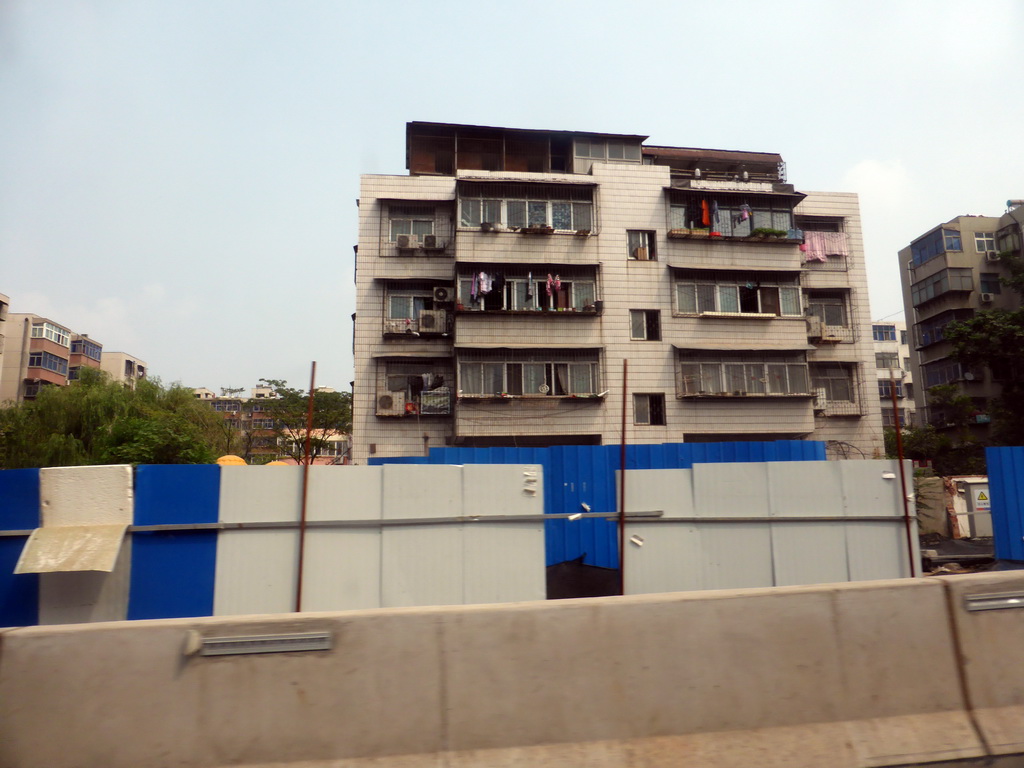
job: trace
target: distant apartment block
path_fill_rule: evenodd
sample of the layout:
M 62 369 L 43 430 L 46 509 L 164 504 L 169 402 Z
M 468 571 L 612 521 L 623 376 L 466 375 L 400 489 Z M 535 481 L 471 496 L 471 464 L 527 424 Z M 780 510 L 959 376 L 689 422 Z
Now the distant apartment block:
M 788 180 L 779 154 L 647 145 L 644 136 L 413 122 L 406 126 L 407 175 L 365 175 L 361 183 L 356 271 L 354 459 L 421 454 L 437 445 L 531 446 L 616 443 L 621 439 L 623 410 L 630 443 L 792 439 L 824 440 L 833 455 L 870 457 L 881 450 L 881 429 L 858 200 L 855 194 L 799 191 Z
M 883 426 L 890 427 L 895 426 L 897 422 L 904 428 L 915 425 L 915 410 L 911 350 L 906 322 L 900 319 L 895 321 L 875 321 L 872 325 L 872 335 L 874 343 L 878 388 Z M 894 409 L 892 403 L 892 392 L 894 388 L 898 406 Z
M 138 381 L 146 378 L 148 366 L 145 362 L 134 356 L 121 352 L 104 352 L 101 359 L 100 368 L 111 376 L 113 380 L 121 382 L 133 390 Z
M 1008 200 L 1005 214 L 998 216 L 961 215 L 929 230 L 899 252 L 906 318 L 913 320 L 913 346 L 912 359 L 915 406 L 922 421 L 942 428 L 947 422 L 946 414 L 929 404 L 928 389 L 937 385 L 954 384 L 976 404 L 974 417 L 982 432 L 990 421 L 991 400 L 1001 394 L 1001 380 L 1009 372 L 986 369 L 968 369 L 951 358 L 952 349 L 943 332 L 950 322 L 972 319 L 978 312 L 997 308 L 1018 309 L 1021 297 L 1001 284 L 1000 277 L 1007 275 L 1003 260 L 1009 255 L 1021 255 L 1024 236 L 1024 200 Z
M 51 319 L 30 313 L 7 313 L 7 298 L 0 296 L 2 303 L 0 312 L 5 318 L 0 324 L 0 332 L 5 337 L 2 341 L 3 352 L 0 356 L 0 402 L 18 402 L 34 399 L 43 386 L 63 386 L 78 379 L 83 368 L 101 369 L 107 356 L 100 343 Z

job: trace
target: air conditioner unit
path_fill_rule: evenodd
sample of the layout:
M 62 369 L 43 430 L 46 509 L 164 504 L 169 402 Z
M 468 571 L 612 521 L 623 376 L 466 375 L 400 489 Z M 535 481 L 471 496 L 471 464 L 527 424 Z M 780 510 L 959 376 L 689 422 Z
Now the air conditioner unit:
M 994 300 L 994 293 L 981 293 L 980 298 L 982 303 L 992 303 Z
M 419 328 L 421 333 L 442 333 L 447 331 L 446 322 L 446 313 L 442 310 L 422 310 L 419 314 Z
M 1001 260 L 999 253 L 994 251 L 986 252 L 986 261 L 991 262 L 997 262 Z
M 825 411 L 828 403 L 827 398 L 827 390 L 824 388 L 816 388 L 815 391 L 814 405 L 813 406 L 815 411 Z
M 433 289 L 433 299 L 435 303 L 443 303 L 452 301 L 453 288 L 446 286 L 435 286 Z
M 403 318 L 388 318 L 384 320 L 384 334 L 397 334 L 412 333 L 418 330 L 416 324 L 411 319 Z
M 438 249 L 443 249 L 444 245 L 439 236 L 434 234 L 428 234 L 423 236 L 422 241 L 422 247 L 425 249 L 437 250 Z
M 413 250 L 420 247 L 419 237 L 412 235 L 398 235 L 396 238 L 396 245 L 399 250 Z
M 823 331 L 823 324 L 821 318 L 814 316 L 810 316 L 806 318 L 809 339 L 821 338 Z
M 405 392 L 389 392 L 377 396 L 376 416 L 404 416 L 406 412 L 406 399 Z

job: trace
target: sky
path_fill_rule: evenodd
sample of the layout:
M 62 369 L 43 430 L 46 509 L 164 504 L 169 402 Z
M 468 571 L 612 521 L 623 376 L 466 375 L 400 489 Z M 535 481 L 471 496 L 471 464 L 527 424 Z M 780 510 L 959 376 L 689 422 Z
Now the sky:
M 931 227 L 962 214 L 1001 215 L 1009 198 L 1024 198 L 1024 153 L 1018 143 L 1024 121 L 1024 3 L 1013 0 L 747 2 L 592 2 L 521 0 L 517 3 L 277 0 L 0 0 L 0 292 L 10 296 L 12 312 L 35 312 L 148 362 L 151 374 L 190 386 L 249 388 L 268 377 L 305 389 L 315 359 L 318 385 L 347 390 L 352 374 L 353 253 L 359 174 L 404 174 L 404 123 L 413 120 L 649 135 L 652 144 L 779 152 L 798 190 L 859 192 L 873 318 L 899 318 L 903 312 L 896 252 Z

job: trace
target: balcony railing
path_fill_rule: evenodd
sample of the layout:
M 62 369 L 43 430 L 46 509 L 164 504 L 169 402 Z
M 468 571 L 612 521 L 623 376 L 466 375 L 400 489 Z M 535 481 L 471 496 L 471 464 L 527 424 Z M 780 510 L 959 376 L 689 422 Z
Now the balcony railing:
M 401 418 L 423 416 L 446 416 L 452 414 L 452 396 L 450 387 L 439 387 L 432 390 L 427 390 L 414 394 L 400 391 L 394 392 L 390 391 L 378 392 L 376 399 L 376 416 Z

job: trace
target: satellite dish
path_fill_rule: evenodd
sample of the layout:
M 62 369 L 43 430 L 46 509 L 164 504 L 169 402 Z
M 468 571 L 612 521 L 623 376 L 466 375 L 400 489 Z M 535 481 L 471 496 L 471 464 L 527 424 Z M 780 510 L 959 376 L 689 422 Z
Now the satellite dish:
M 976 378 L 974 374 L 970 372 L 966 372 L 964 375 L 964 379 L 968 381 L 972 381 Z
M 547 394 L 550 390 L 550 389 L 547 384 L 542 384 L 538 387 L 538 391 L 542 394 Z

